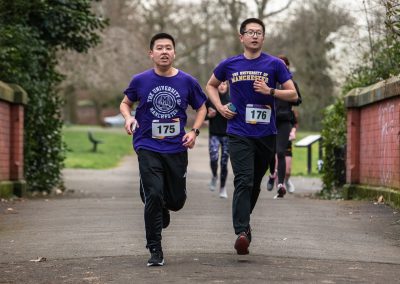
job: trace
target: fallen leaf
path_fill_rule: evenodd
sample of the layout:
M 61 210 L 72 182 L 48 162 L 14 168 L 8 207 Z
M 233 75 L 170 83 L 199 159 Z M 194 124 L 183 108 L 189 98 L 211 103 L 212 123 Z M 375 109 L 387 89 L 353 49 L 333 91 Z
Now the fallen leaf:
M 15 209 L 11 208 L 7 208 L 5 211 L 6 214 L 17 214 L 18 213 Z
M 32 262 L 43 262 L 47 260 L 45 257 L 39 257 L 36 259 L 29 260 Z

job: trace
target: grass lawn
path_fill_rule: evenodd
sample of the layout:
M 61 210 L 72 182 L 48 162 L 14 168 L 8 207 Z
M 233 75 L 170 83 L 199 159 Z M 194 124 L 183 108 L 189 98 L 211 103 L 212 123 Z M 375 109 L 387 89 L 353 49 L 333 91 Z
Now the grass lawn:
M 65 161 L 66 168 L 79 168 L 100 169 L 111 168 L 117 166 L 123 156 L 128 155 L 133 153 L 133 150 L 131 141 L 132 137 L 127 135 L 123 128 L 104 128 L 96 126 L 67 126 L 63 128 L 63 138 L 68 148 L 67 157 Z M 97 152 L 92 152 L 92 144 L 88 139 L 88 131 L 91 131 L 95 138 L 102 141 L 103 143 L 97 145 Z
M 131 143 L 131 137 L 126 134 L 124 128 L 105 128 L 94 126 L 66 126 L 63 130 L 63 136 L 68 148 L 67 157 L 65 162 L 66 168 L 79 168 L 100 169 L 111 168 L 117 166 L 123 156 L 133 154 L 134 152 Z M 300 175 L 307 176 L 307 148 L 301 148 L 293 146 L 293 154 L 292 175 Z M 318 142 L 312 145 L 312 171 L 311 176 L 319 176 L 317 171 L 318 149 Z M 92 132 L 95 138 L 103 141 L 103 143 L 98 145 L 97 153 L 92 152 L 92 145 L 88 138 L 88 131 Z M 298 132 L 296 142 L 308 135 L 317 133 L 305 132 Z M 203 129 L 201 133 L 207 133 L 207 129 Z

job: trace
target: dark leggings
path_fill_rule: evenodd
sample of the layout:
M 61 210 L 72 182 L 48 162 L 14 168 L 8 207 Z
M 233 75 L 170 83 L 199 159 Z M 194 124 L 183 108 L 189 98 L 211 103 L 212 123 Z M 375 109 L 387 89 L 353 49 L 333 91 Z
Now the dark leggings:
M 209 140 L 209 144 L 210 164 L 213 176 L 215 177 L 217 176 L 218 168 L 219 150 L 221 145 L 221 156 L 220 165 L 221 169 L 220 180 L 220 188 L 224 187 L 226 182 L 228 171 L 229 152 L 228 145 L 228 136 L 222 136 L 210 135 Z
M 291 121 L 277 121 L 277 125 L 276 148 L 276 153 L 278 161 L 278 184 L 283 184 L 286 172 L 286 163 L 285 154 L 287 149 L 289 137 L 292 126 Z M 270 171 L 272 175 L 275 170 L 275 156 L 270 162 Z

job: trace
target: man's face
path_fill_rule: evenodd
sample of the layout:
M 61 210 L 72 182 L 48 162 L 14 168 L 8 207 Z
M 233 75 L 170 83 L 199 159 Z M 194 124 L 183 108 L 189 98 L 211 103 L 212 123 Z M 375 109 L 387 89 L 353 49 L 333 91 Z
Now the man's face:
M 150 57 L 154 63 L 158 66 L 168 66 L 172 65 L 173 62 L 175 57 L 175 50 L 172 41 L 169 39 L 159 39 L 155 41 L 153 48 L 149 53 Z
M 264 33 L 261 25 L 260 25 L 256 23 L 251 23 L 247 24 L 243 35 L 240 35 L 240 40 L 244 46 L 245 48 L 253 50 L 261 50 L 264 40 Z

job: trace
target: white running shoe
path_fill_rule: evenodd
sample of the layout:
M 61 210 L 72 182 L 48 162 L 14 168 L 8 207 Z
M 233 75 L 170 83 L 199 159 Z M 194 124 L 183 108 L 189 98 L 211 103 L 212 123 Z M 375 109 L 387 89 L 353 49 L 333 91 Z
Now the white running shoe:
M 291 179 L 287 179 L 285 182 L 285 184 L 286 188 L 289 193 L 293 193 L 295 191 L 295 187 L 293 183 L 289 180 Z
M 227 188 L 224 187 L 220 188 L 220 192 L 219 194 L 220 198 L 228 199 L 226 198 L 228 198 L 226 189 Z
M 217 177 L 212 177 L 211 182 L 210 180 L 209 187 L 210 191 L 215 191 L 217 184 Z
M 286 195 L 286 190 L 285 185 L 281 184 L 278 184 L 278 188 L 277 195 L 274 196 L 274 199 L 280 199 L 284 198 L 285 193 Z

